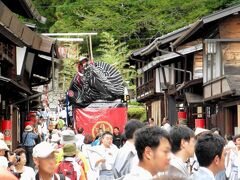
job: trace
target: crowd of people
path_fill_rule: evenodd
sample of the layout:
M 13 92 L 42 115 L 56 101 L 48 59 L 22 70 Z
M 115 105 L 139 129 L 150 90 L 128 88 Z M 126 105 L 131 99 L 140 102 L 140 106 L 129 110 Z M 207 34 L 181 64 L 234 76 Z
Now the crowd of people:
M 215 128 L 211 130 L 196 128 L 195 131 L 183 125 L 179 125 L 171 127 L 166 117 L 161 127 L 155 125 L 152 118 L 147 123 L 143 123 L 137 120 L 129 120 L 126 124 L 122 135 L 118 127 L 114 127 L 113 133 L 99 129 L 99 133 L 94 137 L 90 134 L 86 134 L 83 127 L 75 129 L 51 121 L 47 122 L 41 116 L 35 126 L 26 126 L 22 135 L 22 142 L 17 149 L 11 151 L 5 142 L 3 134 L 0 134 L 0 179 L 43 180 L 112 180 L 116 179 L 121 180 L 178 180 L 192 179 L 195 180 L 236 180 L 240 178 L 240 134 L 234 137 L 228 136 L 225 138 L 222 137 L 219 129 Z

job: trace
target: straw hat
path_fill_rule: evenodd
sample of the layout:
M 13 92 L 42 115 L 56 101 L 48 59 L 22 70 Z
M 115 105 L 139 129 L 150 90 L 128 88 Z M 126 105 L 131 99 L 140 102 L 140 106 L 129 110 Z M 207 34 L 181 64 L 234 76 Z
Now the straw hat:
M 29 132 L 33 131 L 33 129 L 31 125 L 27 125 L 24 130 L 27 132 Z

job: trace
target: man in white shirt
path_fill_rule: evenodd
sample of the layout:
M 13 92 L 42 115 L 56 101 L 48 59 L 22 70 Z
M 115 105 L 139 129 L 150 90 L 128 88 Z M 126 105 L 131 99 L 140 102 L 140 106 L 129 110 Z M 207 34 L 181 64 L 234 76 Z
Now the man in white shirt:
M 157 176 L 158 172 L 161 172 L 166 171 L 169 165 L 171 147 L 169 134 L 164 130 L 159 127 L 155 126 L 151 126 L 153 127 L 144 127 L 140 129 L 136 132 L 135 146 L 137 151 L 138 157 L 140 162 L 139 163 L 131 172 L 131 173 L 125 176 L 123 180 L 149 180 L 153 179 L 153 177 Z
M 132 120 L 128 121 L 125 127 L 125 135 L 127 139 L 126 143 L 123 146 L 119 151 L 114 166 L 114 174 L 115 178 L 120 178 L 125 175 L 128 174 L 129 174 L 133 167 L 137 165 L 139 161 L 137 156 L 137 152 L 134 144 L 135 140 L 134 139 L 134 135 L 136 131 L 137 130 L 143 127 L 144 125 L 143 123 L 137 120 Z
M 170 132 L 171 128 L 171 124 L 170 126 L 167 116 L 166 118 L 165 116 L 162 122 L 162 128 L 166 130 L 168 132 Z
M 100 145 L 93 147 L 92 152 L 92 154 L 90 158 L 90 162 L 93 166 L 94 165 L 95 170 L 99 172 L 99 180 L 114 179 L 113 168 L 116 157 L 118 152 L 118 148 L 112 143 L 113 141 L 113 135 L 109 132 L 104 132 L 101 139 L 101 145 Z
M 41 122 L 40 126 L 42 127 L 37 127 L 42 129 L 38 131 L 41 132 L 42 140 L 45 141 L 46 139 L 46 137 L 48 133 L 48 129 L 46 120 L 42 117 L 44 116 L 40 116 L 39 121 Z
M 56 160 L 55 151 L 53 147 L 50 143 L 46 142 L 41 142 L 40 144 L 36 145 L 33 149 L 33 159 L 36 166 L 39 171 L 38 172 L 36 175 L 36 180 L 61 180 L 65 178 L 65 180 L 69 180 L 69 178 L 61 176 L 61 175 L 55 173 L 56 164 Z
M 75 136 L 77 141 L 76 142 L 76 143 L 78 150 L 82 151 L 82 145 L 84 144 L 84 140 L 85 136 L 83 134 L 84 130 L 81 126 L 80 128 L 78 128 L 77 132 L 78 130 L 78 134 Z
M 194 156 L 195 148 L 195 136 L 194 131 L 189 128 L 185 126 L 180 125 L 180 126 L 173 127 L 170 132 L 170 136 L 172 141 L 172 152 L 173 154 L 170 162 L 170 166 L 168 170 L 168 174 L 174 174 L 175 176 L 188 178 L 190 175 L 186 162 L 190 159 L 189 158 Z
M 225 143 L 223 138 L 219 135 L 210 133 L 201 135 L 197 141 L 196 148 L 195 152 L 200 166 L 199 170 L 195 172 L 192 176 L 192 179 L 197 180 L 215 180 L 215 175 L 219 172 L 225 169 L 225 152 L 224 147 Z

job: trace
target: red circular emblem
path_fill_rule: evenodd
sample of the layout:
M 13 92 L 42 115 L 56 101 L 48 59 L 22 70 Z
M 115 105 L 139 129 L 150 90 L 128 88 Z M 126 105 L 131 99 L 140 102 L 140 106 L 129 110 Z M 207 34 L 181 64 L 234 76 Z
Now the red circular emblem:
M 74 95 L 74 92 L 71 90 L 68 91 L 68 96 L 71 97 L 75 96 Z
M 103 132 L 108 131 L 112 133 L 113 131 L 112 125 L 108 122 L 106 121 L 99 121 L 93 126 L 92 130 L 92 134 L 95 138 L 98 134 L 100 129 L 104 130 L 103 131 Z

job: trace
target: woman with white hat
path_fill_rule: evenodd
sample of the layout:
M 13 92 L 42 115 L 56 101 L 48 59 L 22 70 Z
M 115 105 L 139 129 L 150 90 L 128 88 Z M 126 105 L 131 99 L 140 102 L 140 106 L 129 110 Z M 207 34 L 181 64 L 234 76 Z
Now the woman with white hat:
M 8 161 L 6 157 L 5 158 L 6 151 L 9 151 L 9 149 L 6 143 L 2 140 L 0 140 L 0 167 L 7 168 L 8 166 Z

